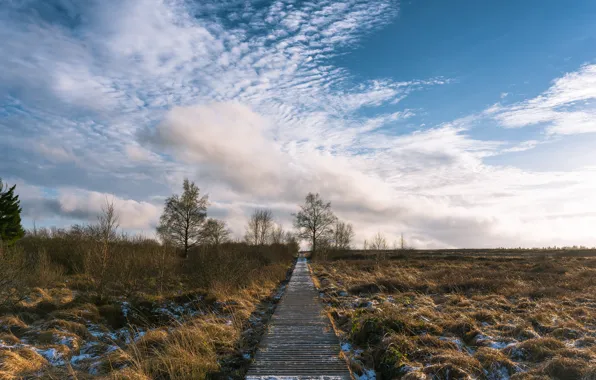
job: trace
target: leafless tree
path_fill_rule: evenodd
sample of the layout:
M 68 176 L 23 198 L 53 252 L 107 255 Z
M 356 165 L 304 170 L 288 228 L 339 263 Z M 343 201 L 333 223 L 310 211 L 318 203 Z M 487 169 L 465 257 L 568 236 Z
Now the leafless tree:
M 245 236 L 245 240 L 250 244 L 257 245 L 262 245 L 266 244 L 271 230 L 273 226 L 273 222 L 272 211 L 268 209 L 256 209 L 251 216 L 248 223 Z
M 298 239 L 295 233 L 294 233 L 290 231 L 286 231 L 284 234 L 284 238 L 283 242 L 286 244 L 289 244 L 298 243 Z
M 386 239 L 384 235 L 380 232 L 378 232 L 372 239 L 370 243 L 370 249 L 373 250 L 384 250 L 388 249 L 388 247 Z
M 184 253 L 184 258 L 188 257 L 188 250 L 200 242 L 202 227 L 206 218 L 206 210 L 208 202 L 208 195 L 200 197 L 200 190 L 194 183 L 185 178 L 183 185 L 183 192 L 181 196 L 176 194 L 166 199 L 163 213 L 160 218 L 160 222 L 157 231 L 158 235 L 164 240 L 178 248 L 182 248 Z
M 209 218 L 205 223 L 202 230 L 202 235 L 203 243 L 214 246 L 219 246 L 219 245 L 228 241 L 231 233 L 226 224 L 225 221 L 219 220 L 213 218 Z
M 102 211 L 98 218 L 98 222 L 95 228 L 100 243 L 98 287 L 99 293 L 102 296 L 106 283 L 106 276 L 108 267 L 113 259 L 113 254 L 112 245 L 117 239 L 117 231 L 119 227 L 119 217 L 116 211 L 112 200 L 105 199 L 105 203 L 102 207 Z
M 270 237 L 269 239 L 271 244 L 280 244 L 284 243 L 286 233 L 284 230 L 282 225 L 277 224 L 276 223 L 271 230 Z
M 333 232 L 333 248 L 341 250 L 346 250 L 350 249 L 350 245 L 352 240 L 354 236 L 353 226 L 349 223 L 342 222 L 337 220 L 334 227 Z
M 299 232 L 298 237 L 309 240 L 311 245 L 312 254 L 316 256 L 317 248 L 317 244 L 328 240 L 332 234 L 333 228 L 336 218 L 332 211 L 330 202 L 325 203 L 318 194 L 309 193 L 306 197 L 304 205 L 300 205 L 300 211 L 292 216 L 295 216 L 294 225 Z
M 407 244 L 403 233 L 401 233 L 399 243 L 398 241 L 394 241 L 393 245 L 393 249 L 396 250 L 406 250 L 410 249 Z

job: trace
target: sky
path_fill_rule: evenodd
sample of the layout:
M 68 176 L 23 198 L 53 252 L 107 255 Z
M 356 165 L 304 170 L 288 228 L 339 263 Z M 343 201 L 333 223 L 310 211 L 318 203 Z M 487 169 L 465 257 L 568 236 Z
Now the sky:
M 255 208 L 271 208 L 278 222 L 291 229 L 292 216 L 308 192 L 317 192 L 331 203 L 337 217 L 354 225 L 356 247 L 380 231 L 391 244 L 403 233 L 408 244 L 417 248 L 596 246 L 596 1 L 584 0 L 570 2 L 543 0 L 485 2 L 473 0 L 413 0 L 409 1 L 357 0 L 277 1 L 197 0 L 7 0 L 0 2 L 0 178 L 18 186 L 25 228 L 94 222 L 107 197 L 115 203 L 123 230 L 152 236 L 167 196 L 181 191 L 183 178 L 192 179 L 211 200 L 207 215 L 225 220 L 237 238 L 243 235 L 247 218 Z

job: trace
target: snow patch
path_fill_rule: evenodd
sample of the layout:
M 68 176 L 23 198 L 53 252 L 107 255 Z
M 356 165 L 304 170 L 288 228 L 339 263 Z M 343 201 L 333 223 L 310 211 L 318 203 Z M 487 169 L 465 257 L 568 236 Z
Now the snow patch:
M 485 371 L 486 378 L 489 380 L 509 380 L 510 378 L 507 368 L 503 366 L 499 366 L 498 368 L 490 371 L 491 372 Z
M 79 362 L 85 360 L 97 358 L 94 355 L 90 354 L 81 354 L 79 355 L 73 356 L 70 361 L 71 364 L 76 366 Z
M 51 365 L 56 366 L 64 365 L 66 363 L 65 362 L 62 355 L 59 351 L 54 348 L 42 349 L 37 348 L 33 348 L 36 352 L 45 358 Z
M 130 305 L 127 301 L 123 301 L 121 305 L 122 314 L 123 314 L 126 319 L 130 311 Z
M 362 375 L 359 375 L 355 374 L 355 378 L 358 380 L 376 380 L 376 374 L 374 370 L 370 369 L 366 369 Z
M 59 344 L 64 345 L 70 348 L 70 349 L 74 349 L 75 347 L 75 338 L 70 336 L 64 336 L 59 340 L 56 342 Z

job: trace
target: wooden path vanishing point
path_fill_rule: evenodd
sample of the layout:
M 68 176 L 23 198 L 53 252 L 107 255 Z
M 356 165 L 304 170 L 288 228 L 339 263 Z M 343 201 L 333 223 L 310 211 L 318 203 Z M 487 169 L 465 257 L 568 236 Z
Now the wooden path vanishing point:
M 268 330 L 264 335 L 261 341 L 253 363 L 247 374 L 246 380 L 261 380 L 274 378 L 288 380 L 316 379 L 321 380 L 350 380 L 351 376 L 345 361 L 339 358 L 340 347 L 339 342 L 319 301 L 319 295 L 314 285 L 310 275 L 306 259 L 299 258 L 285 292 L 270 321 Z

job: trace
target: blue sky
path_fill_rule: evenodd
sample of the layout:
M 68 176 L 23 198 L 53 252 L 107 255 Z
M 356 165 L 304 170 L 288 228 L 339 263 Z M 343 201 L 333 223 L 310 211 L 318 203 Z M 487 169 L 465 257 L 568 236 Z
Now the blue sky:
M 210 215 L 226 220 L 236 236 L 241 237 L 247 217 L 255 207 L 271 207 L 279 222 L 290 228 L 290 214 L 308 191 L 318 192 L 331 201 L 339 217 L 355 224 L 357 245 L 379 231 L 396 240 L 402 232 L 415 247 L 446 247 L 596 245 L 596 154 L 596 2 L 575 0 L 572 6 L 562 1 L 388 1 L 376 0 L 304 1 L 78 0 L 31 0 L 2 2 L 0 8 L 0 178 L 19 185 L 26 224 L 65 226 L 94 221 L 106 196 L 115 200 L 125 230 L 152 234 L 166 196 L 180 189 L 183 177 L 192 178 L 211 199 Z

